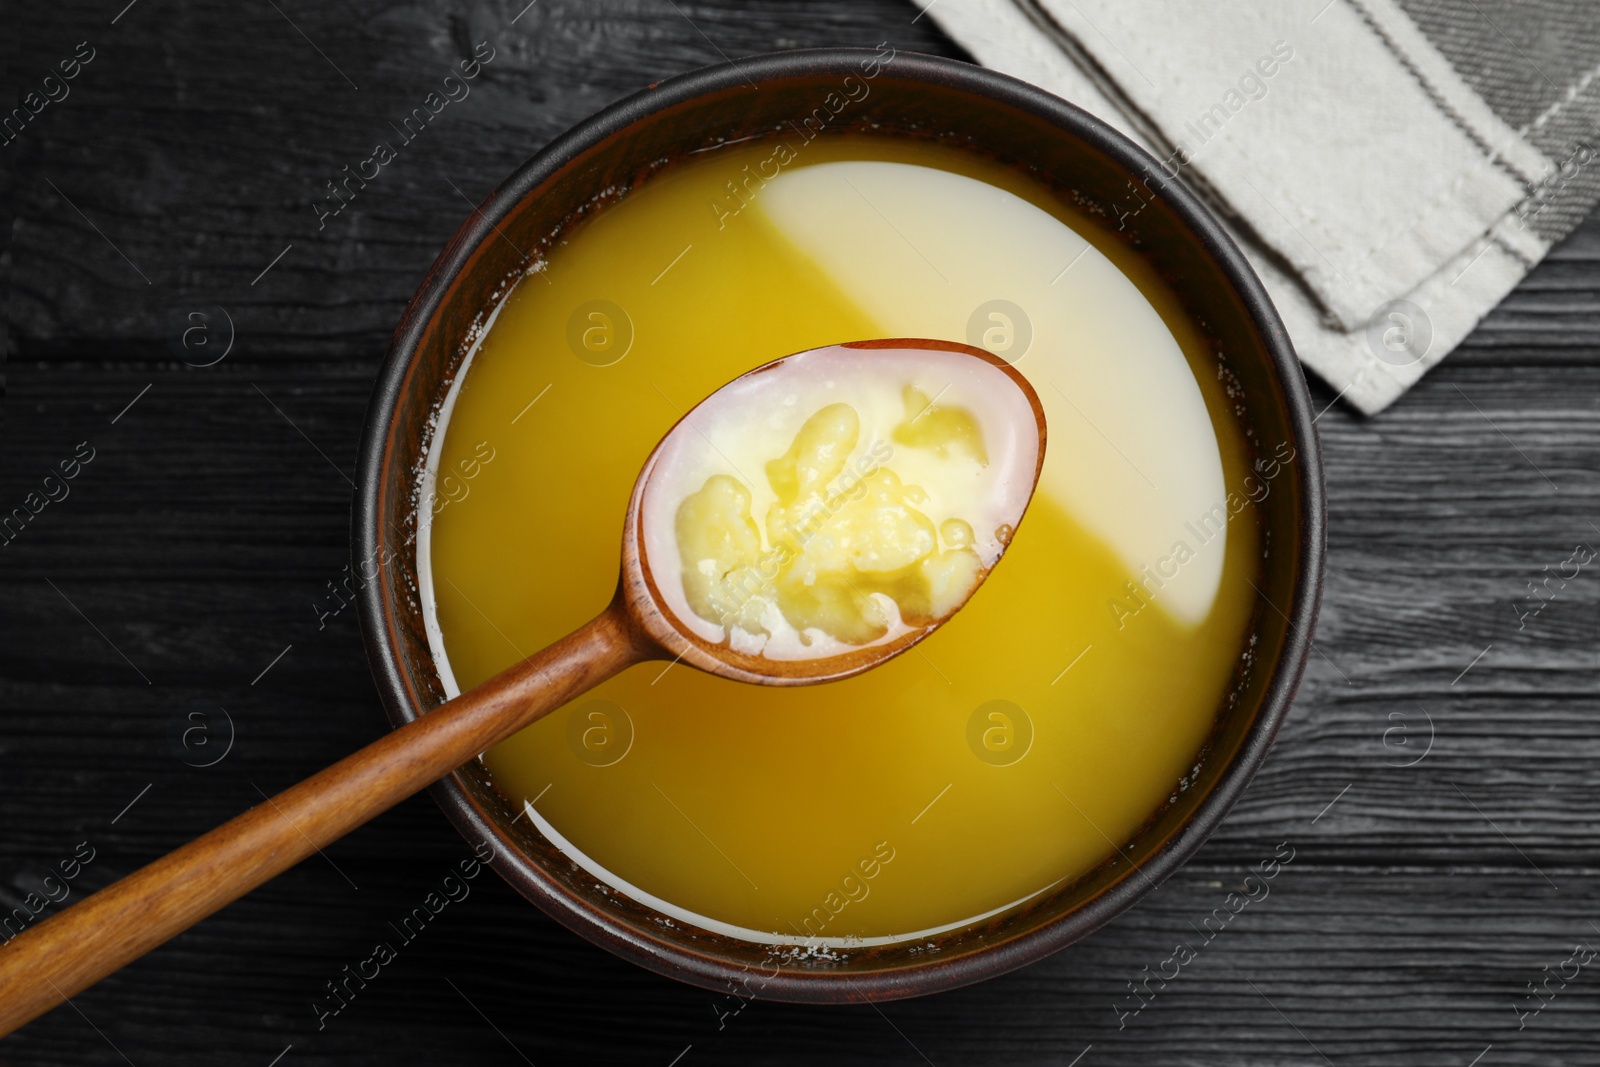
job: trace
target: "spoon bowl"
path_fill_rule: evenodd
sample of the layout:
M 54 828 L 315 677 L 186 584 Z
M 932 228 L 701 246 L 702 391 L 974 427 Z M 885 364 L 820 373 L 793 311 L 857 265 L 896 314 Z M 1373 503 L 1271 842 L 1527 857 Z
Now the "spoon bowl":
M 1043 407 L 1032 385 L 1010 364 L 981 348 L 934 339 L 885 339 L 847 343 L 800 353 L 755 368 L 710 396 L 676 423 L 645 462 L 631 495 L 625 519 L 619 592 L 629 615 L 664 656 L 715 675 L 751 683 L 782 686 L 808 685 L 847 678 L 870 669 L 906 651 L 932 634 L 965 600 L 941 618 L 919 625 L 903 625 L 868 645 L 832 649 L 830 653 L 781 658 L 739 650 L 722 627 L 695 618 L 676 586 L 681 569 L 666 550 L 668 537 L 651 538 L 649 527 L 665 525 L 652 512 L 667 513 L 679 502 L 648 499 L 647 489 L 662 481 L 651 476 L 686 443 L 708 453 L 719 468 L 733 465 L 706 436 L 700 415 L 712 408 L 747 405 L 763 393 L 787 393 L 785 376 L 810 375 L 814 378 L 838 374 L 840 363 L 862 365 L 866 373 L 899 374 L 902 368 L 919 367 L 926 371 L 929 354 L 941 365 L 935 372 L 946 391 L 954 384 L 965 400 L 984 393 L 995 405 L 990 424 L 1004 439 L 993 466 L 1008 468 L 988 473 L 1009 498 L 991 523 L 1006 526 L 1005 542 L 994 541 L 977 584 L 987 577 L 1022 518 L 1042 471 L 1047 433 Z M 937 409 L 938 399 L 912 417 L 917 420 Z M 869 481 L 879 468 L 872 468 L 863 478 Z

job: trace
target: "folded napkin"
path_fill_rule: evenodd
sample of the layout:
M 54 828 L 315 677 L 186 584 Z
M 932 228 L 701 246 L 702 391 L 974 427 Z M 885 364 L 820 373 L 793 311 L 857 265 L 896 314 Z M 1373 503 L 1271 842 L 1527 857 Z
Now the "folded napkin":
M 1364 413 L 1381 411 L 1442 357 L 1600 200 L 1600 3 L 1588 0 L 935 0 L 923 10 L 985 65 L 1022 78 L 1087 109 L 1139 143 L 1217 208 L 1272 296 L 1303 361 Z

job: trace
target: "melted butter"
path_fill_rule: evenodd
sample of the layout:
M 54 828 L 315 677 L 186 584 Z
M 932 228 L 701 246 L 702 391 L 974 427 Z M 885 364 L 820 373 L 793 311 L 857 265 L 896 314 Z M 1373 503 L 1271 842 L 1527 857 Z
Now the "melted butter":
M 1244 491 L 1250 462 L 1207 343 L 1146 264 L 1090 219 L 1015 172 L 925 143 L 818 137 L 738 215 L 726 218 L 727 182 L 772 153 L 763 143 L 711 153 L 662 173 L 576 228 L 508 299 L 469 369 L 435 450 L 441 470 L 454 469 L 485 441 L 497 451 L 463 498 L 438 513 L 424 557 L 440 672 L 452 691 L 478 683 L 592 618 L 614 591 L 622 521 L 642 463 L 684 412 L 746 370 L 796 352 L 869 337 L 920 336 L 967 342 L 972 312 L 998 297 L 1027 308 L 1033 344 L 1017 365 L 1045 402 L 1051 437 L 1038 490 L 1013 538 L 936 500 L 938 451 L 893 439 L 907 409 L 902 389 L 883 416 L 852 401 L 864 423 L 882 419 L 900 481 L 926 489 L 928 519 L 969 521 L 980 558 L 1004 548 L 1005 558 L 966 605 L 913 651 L 846 682 L 791 689 L 745 685 L 658 663 L 632 668 L 485 755 L 499 789 L 534 806 L 528 820 L 622 892 L 677 907 L 676 921 L 731 924 L 753 938 L 898 937 L 979 915 L 1089 870 L 1146 821 L 1189 775 L 1246 644 L 1261 546 L 1252 505 L 1226 520 L 1226 537 L 1195 518 Z M 624 309 L 633 329 L 627 357 L 602 368 L 570 352 L 567 329 L 575 310 L 599 298 Z M 787 454 L 798 425 L 773 428 L 744 468 L 691 470 L 669 510 L 720 472 L 748 487 L 757 535 L 776 495 L 761 461 Z M 1142 577 L 1182 540 L 1194 555 L 1161 589 Z M 817 392 L 801 417 L 844 397 Z M 931 402 L 945 381 L 914 382 Z M 985 425 L 990 468 L 1003 459 Z M 970 462 L 956 435 L 943 448 Z

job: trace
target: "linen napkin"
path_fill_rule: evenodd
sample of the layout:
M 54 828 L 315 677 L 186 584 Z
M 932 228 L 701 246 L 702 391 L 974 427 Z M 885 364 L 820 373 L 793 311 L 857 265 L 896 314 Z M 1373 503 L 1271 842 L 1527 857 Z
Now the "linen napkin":
M 1600 200 L 1600 2 L 1585 0 L 934 0 L 922 10 L 987 66 L 1032 82 L 1090 111 L 1142 145 L 1216 207 L 1267 287 L 1304 362 L 1361 411 L 1372 415 L 1391 403 L 1461 341 L 1475 325 Z

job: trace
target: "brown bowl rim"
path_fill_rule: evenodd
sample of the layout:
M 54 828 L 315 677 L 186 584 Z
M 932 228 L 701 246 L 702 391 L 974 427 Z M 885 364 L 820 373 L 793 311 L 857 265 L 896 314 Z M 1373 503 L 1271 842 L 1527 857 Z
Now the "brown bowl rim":
M 1293 447 L 1300 510 L 1293 603 L 1286 609 L 1287 631 L 1255 718 L 1213 786 L 1183 823 L 1139 866 L 1143 878 L 1124 877 L 1078 907 L 1017 936 L 953 958 L 929 957 L 879 971 L 780 971 L 760 979 L 760 997 L 802 1003 L 885 1001 L 952 989 L 1017 970 L 1083 938 L 1129 908 L 1197 851 L 1246 789 L 1287 715 L 1309 657 L 1325 574 L 1326 508 L 1320 447 L 1304 374 L 1279 316 L 1249 263 L 1208 207 L 1181 182 L 1170 180 L 1153 157 L 1099 118 L 1031 84 L 985 68 L 936 56 L 899 52 L 881 76 L 948 87 L 1040 118 L 1116 163 L 1160 199 L 1192 234 L 1249 316 L 1263 350 Z M 860 63 L 880 54 L 869 49 L 827 48 L 766 53 L 677 75 L 622 99 L 577 124 L 542 148 L 486 198 L 448 241 L 400 319 L 374 386 L 360 447 L 358 488 L 351 517 L 354 558 L 376 559 L 381 545 L 382 476 L 392 448 L 392 433 L 417 345 L 457 275 L 523 197 L 576 157 L 658 111 L 754 82 L 854 73 Z M 669 977 L 714 990 L 750 985 L 748 965 L 649 936 L 554 882 L 472 801 L 459 771 L 430 788 L 436 800 L 465 838 L 500 842 L 493 867 L 521 893 L 564 926 L 627 960 Z M 361 626 L 375 681 L 392 726 L 400 726 L 418 716 L 393 642 L 383 581 L 368 581 L 359 592 Z

